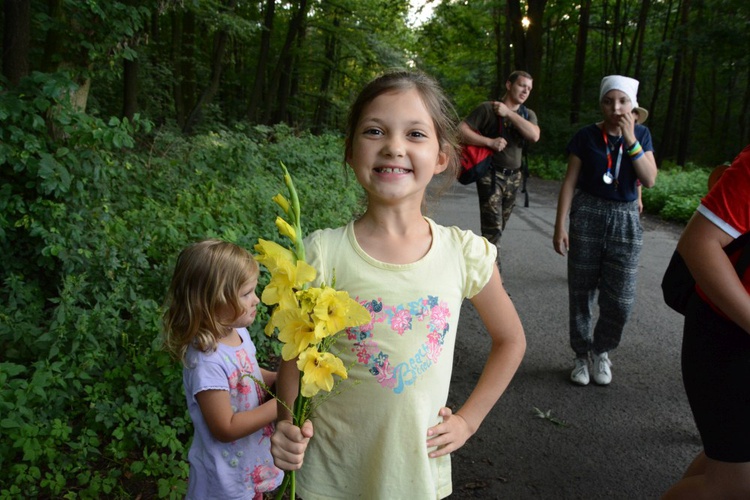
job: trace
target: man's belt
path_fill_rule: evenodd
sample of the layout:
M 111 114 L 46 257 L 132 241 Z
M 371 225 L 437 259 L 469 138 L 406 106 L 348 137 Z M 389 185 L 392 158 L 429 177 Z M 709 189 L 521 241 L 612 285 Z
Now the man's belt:
M 500 174 L 507 177 L 513 175 L 514 175 L 520 172 L 520 168 L 516 169 L 497 169 L 496 171 Z

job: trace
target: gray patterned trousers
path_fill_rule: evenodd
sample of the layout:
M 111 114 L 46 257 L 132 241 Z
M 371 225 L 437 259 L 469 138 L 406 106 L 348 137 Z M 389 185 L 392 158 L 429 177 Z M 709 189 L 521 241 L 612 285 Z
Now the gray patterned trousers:
M 570 210 L 568 272 L 570 328 L 570 345 L 577 356 L 584 357 L 591 351 L 598 354 L 615 349 L 620 342 L 625 323 L 629 317 L 635 298 L 637 270 L 643 239 L 643 231 L 636 201 L 630 202 L 611 201 L 593 196 L 578 190 L 574 196 Z M 592 308 L 598 292 L 599 317 L 591 335 Z

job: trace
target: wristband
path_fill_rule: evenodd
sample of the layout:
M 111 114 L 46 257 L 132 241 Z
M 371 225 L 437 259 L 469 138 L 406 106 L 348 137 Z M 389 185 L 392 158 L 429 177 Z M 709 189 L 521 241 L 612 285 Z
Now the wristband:
M 641 149 L 639 153 L 635 156 L 631 156 L 631 161 L 635 161 L 644 156 L 645 152 Z
M 630 147 L 627 151 L 628 155 L 632 157 L 636 156 L 643 151 L 641 144 L 637 141 L 636 142 L 632 147 Z

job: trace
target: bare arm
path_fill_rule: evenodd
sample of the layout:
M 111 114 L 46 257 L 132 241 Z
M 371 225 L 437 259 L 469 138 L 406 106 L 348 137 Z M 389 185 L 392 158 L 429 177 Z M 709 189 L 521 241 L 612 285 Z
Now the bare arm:
M 462 143 L 485 147 L 497 151 L 501 151 L 507 146 L 507 140 L 501 137 L 495 138 L 486 137 L 473 130 L 466 122 L 462 121 L 459 125 L 459 130 Z
M 558 200 L 556 219 L 553 240 L 553 244 L 555 251 L 561 255 L 565 256 L 569 248 L 569 237 L 566 228 L 566 220 L 571 206 L 576 184 L 581 170 L 581 162 L 580 158 L 573 154 L 569 155 L 567 172 L 562 184 Z
M 279 417 L 274 434 L 271 439 L 271 451 L 276 466 L 284 470 L 298 470 L 302 466 L 306 449 L 313 432 L 313 426 L 309 420 L 304 423 L 301 428 L 292 423 L 292 414 L 279 402 L 278 407 Z M 280 367 L 277 380 L 277 395 L 281 401 L 284 401 L 289 408 L 293 408 L 294 402 L 298 395 L 300 373 L 296 365 L 296 359 L 289 361 L 283 361 Z
M 493 104 L 497 114 L 503 118 L 507 118 L 512 123 L 513 127 L 517 129 L 524 139 L 532 143 L 539 142 L 541 132 L 539 126 L 526 119 L 511 109 L 501 101 L 493 103 Z
M 248 411 L 233 412 L 229 392 L 225 390 L 207 390 L 200 392 L 195 396 L 203 416 L 212 435 L 221 442 L 230 442 L 254 433 L 275 420 L 277 416 L 276 401 L 272 400 L 262 404 L 258 407 Z
M 271 371 L 261 368 L 261 371 L 264 384 L 269 387 L 273 386 L 276 381 L 277 377 L 277 372 Z
M 700 287 L 717 307 L 723 311 L 728 317 L 750 334 L 750 297 L 741 282 L 731 262 L 722 248 L 732 241 L 732 237 L 719 228 L 700 213 L 696 213 L 690 220 L 679 241 L 677 248 Z
M 633 160 L 632 163 L 637 176 L 644 187 L 648 188 L 653 187 L 658 172 L 653 152 L 649 151 L 640 156 L 637 160 Z M 628 149 L 636 143 L 636 139 L 634 131 L 635 121 L 632 113 L 626 113 L 620 117 L 620 125 L 623 135 L 625 145 Z
M 447 408 L 443 408 L 440 413 L 443 422 L 429 429 L 427 445 L 440 447 L 430 453 L 430 458 L 445 455 L 461 447 L 478 429 L 483 420 L 505 391 L 520 364 L 526 348 L 526 342 L 522 325 L 514 306 L 503 287 L 498 270 L 495 268 L 488 284 L 471 300 L 483 321 L 492 341 L 491 349 L 479 380 L 463 406 L 454 414 Z

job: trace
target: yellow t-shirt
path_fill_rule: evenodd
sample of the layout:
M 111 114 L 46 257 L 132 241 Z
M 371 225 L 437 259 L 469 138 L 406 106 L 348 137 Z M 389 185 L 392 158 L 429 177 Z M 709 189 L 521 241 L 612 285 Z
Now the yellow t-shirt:
M 344 290 L 370 310 L 373 317 L 371 324 L 341 334 L 334 350 L 349 370 L 349 377 L 337 387 L 338 393 L 326 400 L 312 415 L 315 434 L 308 447 L 302 469 L 298 472 L 297 493 L 306 500 L 345 499 L 444 498 L 452 493 L 450 456 L 428 459 L 427 428 L 438 424 L 438 410 L 446 404 L 452 369 L 456 330 L 462 301 L 477 294 L 490 279 L 496 256 L 496 247 L 474 233 L 454 227 L 443 227 L 426 218 L 432 230 L 433 242 L 428 254 L 413 264 L 397 265 L 380 262 L 367 255 L 355 240 L 353 222 L 342 228 L 317 231 L 306 239 L 307 260 L 319 271 L 318 279 L 330 284 L 335 276 L 337 290 Z

